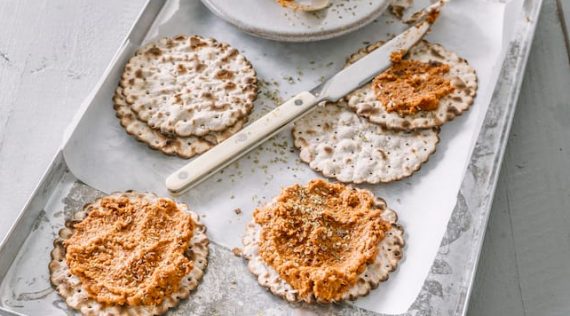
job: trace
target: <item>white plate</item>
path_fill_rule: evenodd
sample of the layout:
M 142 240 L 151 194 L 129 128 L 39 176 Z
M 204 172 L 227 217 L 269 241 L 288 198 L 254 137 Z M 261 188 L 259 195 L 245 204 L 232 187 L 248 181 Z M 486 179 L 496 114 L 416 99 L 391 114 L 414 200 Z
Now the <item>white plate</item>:
M 304 42 L 328 39 L 342 35 L 355 30 L 371 22 L 385 11 L 390 3 L 390 0 L 331 0 L 331 6 L 318 12 L 308 13 L 281 7 L 276 0 L 201 0 L 213 13 L 246 32 L 256 36 L 279 41 Z

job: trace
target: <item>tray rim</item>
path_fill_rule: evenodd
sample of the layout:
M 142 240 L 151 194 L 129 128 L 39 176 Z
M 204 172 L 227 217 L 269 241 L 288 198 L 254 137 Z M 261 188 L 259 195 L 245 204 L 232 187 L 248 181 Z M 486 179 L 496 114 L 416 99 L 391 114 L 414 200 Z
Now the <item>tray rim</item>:
M 478 268 L 489 219 L 497 186 L 506 148 L 518 102 L 526 69 L 540 14 L 542 8 L 543 0 L 531 0 L 527 1 L 523 1 L 523 6 L 529 3 L 534 1 L 533 6 L 530 10 L 531 16 L 526 16 L 527 20 L 532 19 L 526 38 L 526 42 L 521 55 L 517 63 L 515 74 L 516 80 L 509 94 L 510 98 L 509 102 L 506 106 L 509 110 L 506 119 L 506 123 L 500 136 L 503 139 L 496 155 L 496 160 L 490 183 L 490 193 L 485 199 L 485 205 L 482 213 L 484 221 L 480 227 L 482 232 L 474 243 L 475 255 L 475 259 L 469 271 L 467 287 L 463 304 L 459 305 L 461 315 L 466 315 L 473 289 L 474 281 Z M 505 69 L 505 64 L 507 63 L 508 53 L 503 64 L 501 74 Z M 477 143 L 479 143 L 480 138 L 484 130 L 482 129 L 478 138 Z M 514 38 L 509 44 L 509 48 L 515 42 Z M 494 95 L 490 103 L 493 104 L 496 97 Z M 499 89 L 499 82 L 494 92 Z M 469 167 L 474 163 L 470 160 Z M 525 12 L 524 6 L 521 12 Z M 471 159 L 474 159 L 473 154 Z
M 147 0 L 127 34 L 95 86 L 84 100 L 64 133 L 62 143 L 54 157 L 33 191 L 29 198 L 5 236 L 0 242 L 0 283 L 11 266 L 15 257 L 5 259 L 5 253 L 9 252 L 11 248 L 19 249 L 21 245 L 30 235 L 31 231 L 18 232 L 25 220 L 35 222 L 36 217 L 30 219 L 25 217 L 36 204 L 45 204 L 53 192 L 48 191 L 51 182 L 59 182 L 68 169 L 65 160 L 63 149 L 73 131 L 80 123 L 84 113 L 108 76 L 110 71 L 118 60 L 128 42 L 141 43 L 147 33 L 161 13 L 166 1 L 162 0 Z M 454 315 L 466 315 L 473 287 L 491 209 L 506 146 L 518 100 L 519 95 L 539 16 L 542 6 L 543 0 L 523 0 L 523 6 L 530 5 L 530 15 L 526 16 L 530 27 L 524 35 L 524 46 L 519 47 L 520 54 L 515 57 L 515 79 L 507 89 L 508 103 L 503 106 L 506 111 L 504 124 L 500 132 L 496 137 L 499 141 L 498 151 L 493 154 L 493 160 L 492 169 L 489 176 L 489 194 L 484 195 L 480 201 L 482 221 L 476 228 L 483 231 L 472 242 L 471 253 L 474 257 L 465 259 L 467 271 L 467 276 L 463 284 L 467 285 L 464 289 L 464 294 L 460 293 Z M 25 315 L 6 308 L 0 305 L 0 315 Z M 495 103 L 501 82 L 497 82 L 491 104 Z M 483 126 L 476 141 L 478 145 L 487 126 Z M 469 164 L 469 168 L 473 165 L 477 158 L 473 151 Z M 14 238 L 21 238 L 21 243 L 16 247 L 11 244 Z M 505 71 L 509 57 L 508 53 L 503 63 L 501 73 Z M 513 40 L 509 43 L 509 47 L 513 46 L 514 40 L 521 30 L 516 29 Z M 464 177 L 459 194 L 461 196 L 466 179 Z M 146 23 L 144 32 L 140 28 L 140 23 Z M 59 177 L 52 177 L 60 171 Z M 488 111 L 484 120 L 487 122 Z M 406 313 L 412 309 L 412 304 Z

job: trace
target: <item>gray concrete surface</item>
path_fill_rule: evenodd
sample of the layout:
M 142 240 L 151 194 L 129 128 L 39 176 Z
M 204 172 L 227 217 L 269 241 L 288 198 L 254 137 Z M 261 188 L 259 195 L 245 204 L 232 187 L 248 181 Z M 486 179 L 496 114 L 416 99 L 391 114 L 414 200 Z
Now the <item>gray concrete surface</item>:
M 570 71 L 570 46 L 563 30 L 570 26 L 561 22 L 570 16 L 570 0 L 545 0 L 529 62 L 496 195 L 469 311 L 469 316 L 486 315 L 570 315 Z M 61 135 L 80 103 L 94 85 L 128 30 L 144 0 L 74 0 L 5 0 L 0 2 L 0 202 L 0 237 L 5 234 L 61 143 Z

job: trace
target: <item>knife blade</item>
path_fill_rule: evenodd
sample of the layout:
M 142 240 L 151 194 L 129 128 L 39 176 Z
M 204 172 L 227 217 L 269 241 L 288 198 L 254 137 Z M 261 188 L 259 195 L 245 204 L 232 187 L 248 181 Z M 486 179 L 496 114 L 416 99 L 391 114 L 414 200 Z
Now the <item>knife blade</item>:
M 391 66 L 390 54 L 395 51 L 406 52 L 420 40 L 430 28 L 430 23 L 423 21 L 411 27 L 355 63 L 347 67 L 310 91 L 305 91 L 300 93 L 216 146 L 167 177 L 165 184 L 171 194 L 177 195 L 198 184 L 244 155 L 279 132 L 290 123 L 307 113 L 320 103 L 337 101 L 357 88 L 369 82 L 378 74 Z

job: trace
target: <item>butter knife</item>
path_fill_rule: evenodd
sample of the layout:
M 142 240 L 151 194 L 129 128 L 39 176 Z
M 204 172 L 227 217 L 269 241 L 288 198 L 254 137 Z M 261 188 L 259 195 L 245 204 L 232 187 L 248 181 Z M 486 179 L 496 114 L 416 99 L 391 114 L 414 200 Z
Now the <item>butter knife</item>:
M 329 101 L 334 102 L 356 89 L 368 83 L 378 74 L 389 68 L 391 64 L 390 57 L 391 53 L 397 51 L 406 52 L 420 40 L 430 28 L 430 22 L 424 21 L 413 26 L 350 66 L 345 68 L 321 84 L 309 91 L 305 91 L 298 94 L 229 138 L 219 144 L 167 177 L 165 185 L 171 194 L 177 195 L 198 184 L 252 150 L 279 132 L 289 124 L 315 108 L 320 103 Z

